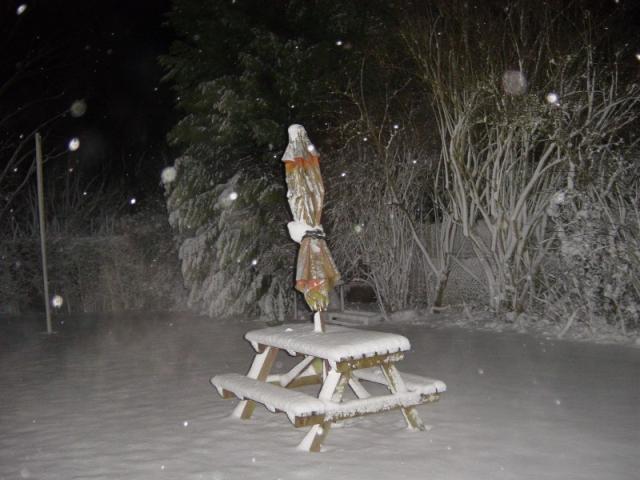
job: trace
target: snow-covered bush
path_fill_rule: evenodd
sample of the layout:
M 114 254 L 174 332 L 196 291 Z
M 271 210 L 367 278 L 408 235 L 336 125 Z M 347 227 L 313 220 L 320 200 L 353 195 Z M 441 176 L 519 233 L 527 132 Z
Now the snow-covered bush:
M 376 164 L 375 153 L 365 148 L 355 149 L 343 153 L 347 156 L 340 163 L 344 165 L 345 170 L 331 180 L 331 200 L 327 209 L 327 217 L 332 224 L 330 240 L 332 251 L 343 276 L 351 281 L 363 280 L 375 290 L 379 306 L 384 314 L 408 308 L 413 301 L 410 282 L 412 269 L 418 258 L 407 217 L 397 206 L 389 184 L 384 177 L 384 172 L 380 164 Z M 417 168 L 409 163 L 404 165 L 406 175 L 396 181 L 405 183 L 404 196 L 414 194 L 418 189 L 411 189 Z
M 113 230 L 109 235 L 95 233 L 91 235 L 49 235 L 47 241 L 49 291 L 51 296 L 59 295 L 63 298 L 62 311 L 66 313 L 87 312 L 113 312 L 129 310 L 174 310 L 186 308 L 186 297 L 181 278 L 172 237 L 165 218 L 160 215 L 150 215 L 148 213 L 114 220 Z M 20 312 L 43 310 L 43 287 L 39 240 L 37 236 L 16 238 L 5 238 L 0 241 L 0 309 L 4 311 Z
M 549 275 L 549 282 L 544 293 L 549 312 L 562 319 L 586 323 L 594 332 L 614 323 L 624 333 L 629 326 L 638 327 L 640 318 L 640 218 L 638 214 L 638 194 L 634 197 L 615 195 L 604 197 L 596 189 L 590 188 L 585 192 L 561 193 L 554 201 L 550 208 L 557 241 L 557 267 Z
M 343 277 L 352 281 L 364 281 L 374 289 L 379 306 L 385 315 L 400 310 L 422 306 L 441 306 L 452 262 L 456 226 L 434 213 L 438 198 L 432 159 L 422 148 L 414 146 L 419 142 L 394 135 L 381 149 L 377 149 L 373 140 L 369 145 L 355 144 L 337 152 L 331 162 L 330 190 L 327 217 L 331 223 L 331 247 Z
M 579 4 L 568 6 L 558 3 L 541 10 L 528 3 L 515 3 L 499 13 L 479 10 L 472 16 L 460 14 L 472 7 L 467 2 L 437 3 L 436 14 L 409 20 L 405 29 L 406 44 L 418 67 L 419 77 L 432 99 L 442 146 L 443 171 L 449 198 L 446 207 L 471 242 L 485 276 L 490 306 L 495 310 L 520 312 L 529 309 L 543 287 L 539 277 L 552 245 L 548 208 L 555 193 L 566 184 L 567 180 L 593 182 L 619 162 L 626 136 L 633 130 L 638 101 L 637 86 L 622 88 L 617 82 L 616 57 L 608 58 L 605 41 L 597 51 L 588 11 L 581 12 Z M 565 18 L 583 18 L 584 22 L 567 25 Z M 488 228 L 489 236 L 481 235 L 482 228 Z

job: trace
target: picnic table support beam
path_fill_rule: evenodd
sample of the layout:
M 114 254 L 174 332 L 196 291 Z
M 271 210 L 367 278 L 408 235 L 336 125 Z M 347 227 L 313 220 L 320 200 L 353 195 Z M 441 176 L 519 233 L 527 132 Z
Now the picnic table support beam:
M 389 389 L 392 394 L 403 393 L 407 391 L 407 389 L 395 365 L 386 363 L 380 365 L 381 368 Z M 401 410 L 409 429 L 424 431 L 425 427 L 419 415 L 414 407 L 402 407 Z
M 248 378 L 256 379 L 260 381 L 266 382 L 268 376 L 271 370 L 279 350 L 277 347 L 268 347 L 261 353 L 256 354 L 251 367 L 247 375 Z M 256 405 L 254 401 L 250 400 L 242 400 L 236 407 L 232 414 L 233 417 L 243 419 L 249 419 L 252 415 Z
M 288 372 L 280 377 L 279 383 L 282 387 L 286 387 L 295 379 L 311 364 L 315 357 L 309 356 L 305 356 L 305 358 L 296 365 Z
M 368 398 L 371 396 L 358 379 L 354 377 L 350 377 L 348 384 L 357 398 L 362 399 Z
M 349 378 L 349 374 L 343 374 L 333 369 L 328 372 L 325 381 L 318 397 L 323 400 L 330 400 L 334 402 L 340 402 L 344 392 L 345 386 L 348 382 Z M 305 436 L 299 445 L 298 449 L 311 452 L 320 452 L 322 444 L 329 432 L 331 427 L 331 422 L 324 422 L 321 424 L 313 425 L 309 431 Z

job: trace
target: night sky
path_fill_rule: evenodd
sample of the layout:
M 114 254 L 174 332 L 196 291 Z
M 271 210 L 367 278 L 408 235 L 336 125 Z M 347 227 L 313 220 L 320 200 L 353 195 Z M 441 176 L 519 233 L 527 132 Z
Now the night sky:
M 163 72 L 157 61 L 158 55 L 166 52 L 171 41 L 171 30 L 165 26 L 165 13 L 170 7 L 169 0 L 54 0 L 14 1 L 0 0 L 1 53 L 4 66 L 0 68 L 2 82 L 11 77 L 19 62 L 34 62 L 4 96 L 0 95 L 5 110 L 22 108 L 23 114 L 19 122 L 12 121 L 10 135 L 18 135 L 70 107 L 75 100 L 85 100 L 87 107 L 86 113 L 78 118 L 68 115 L 52 124 L 45 139 L 45 149 L 61 151 L 72 136 L 80 138 L 81 148 L 63 160 L 90 175 L 100 175 L 119 179 L 128 185 L 128 190 L 149 188 L 157 184 L 157 174 L 161 166 L 169 162 L 165 137 L 174 120 L 173 104 L 169 86 L 160 82 Z
M 69 108 L 75 100 L 85 100 L 87 107 L 86 114 L 78 118 L 68 115 L 46 128 L 45 145 L 47 151 L 62 151 L 70 138 L 79 137 L 82 148 L 65 158 L 66 164 L 89 176 L 100 176 L 123 182 L 131 193 L 158 188 L 158 174 L 162 167 L 172 162 L 173 156 L 166 143 L 166 133 L 175 122 L 177 115 L 169 85 L 161 82 L 163 72 L 158 63 L 158 56 L 167 52 L 172 40 L 172 31 L 166 24 L 165 14 L 171 8 L 170 0 L 0 0 L 0 107 L 4 112 L 21 111 L 2 134 L 14 138 L 31 130 L 40 123 Z M 621 18 L 620 35 L 632 40 L 638 38 L 637 24 L 638 8 L 625 3 L 625 15 Z M 2 85 L 17 70 L 16 66 L 32 60 L 33 64 L 3 94 Z

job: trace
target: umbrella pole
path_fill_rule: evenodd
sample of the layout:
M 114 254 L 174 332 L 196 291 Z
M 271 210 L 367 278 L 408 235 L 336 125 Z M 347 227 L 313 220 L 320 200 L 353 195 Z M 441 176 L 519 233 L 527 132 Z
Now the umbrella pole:
M 314 330 L 315 332 L 319 332 L 321 333 L 325 331 L 324 319 L 323 318 L 323 313 L 319 311 L 315 311 L 317 312 L 314 312 Z

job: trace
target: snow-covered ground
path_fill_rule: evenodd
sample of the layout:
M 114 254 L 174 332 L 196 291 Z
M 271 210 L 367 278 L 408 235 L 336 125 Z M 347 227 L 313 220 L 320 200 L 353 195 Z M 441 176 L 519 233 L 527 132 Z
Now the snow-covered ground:
M 417 407 L 429 431 L 408 432 L 398 411 L 353 420 L 329 433 L 323 454 L 304 453 L 294 449 L 305 433 L 294 428 L 283 414 L 274 415 L 259 407 L 252 420 L 245 422 L 228 418 L 236 400 L 222 400 L 208 382 L 214 373 L 247 371 L 253 353 L 242 337 L 244 332 L 259 325 L 250 323 L 218 323 L 201 317 L 148 314 L 113 317 L 77 317 L 57 326 L 58 333 L 52 336 L 41 335 L 30 319 L 0 319 L 0 479 L 262 479 L 506 479 L 638 479 L 640 470 L 640 348 L 567 342 L 514 333 L 499 333 L 410 325 L 385 328 L 408 336 L 413 349 L 399 366 L 402 370 L 442 379 L 449 389 L 439 403 Z

